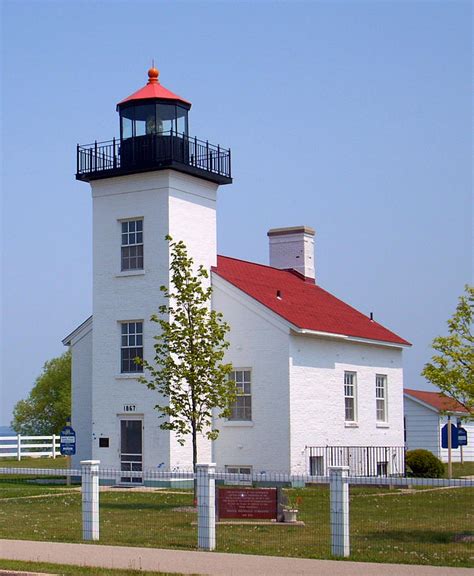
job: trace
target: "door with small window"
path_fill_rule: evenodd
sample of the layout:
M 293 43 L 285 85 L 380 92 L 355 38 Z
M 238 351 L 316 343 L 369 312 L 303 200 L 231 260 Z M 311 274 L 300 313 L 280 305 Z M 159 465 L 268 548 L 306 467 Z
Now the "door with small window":
M 143 471 L 143 423 L 141 419 L 122 419 L 120 422 L 120 453 L 121 477 L 121 483 L 130 484 L 141 484 L 143 479 L 141 474 L 126 474 L 132 472 L 137 473 Z

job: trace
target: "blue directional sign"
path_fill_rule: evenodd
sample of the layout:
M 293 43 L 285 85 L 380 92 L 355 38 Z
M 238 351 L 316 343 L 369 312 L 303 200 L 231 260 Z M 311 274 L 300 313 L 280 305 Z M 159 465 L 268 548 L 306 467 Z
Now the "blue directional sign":
M 451 449 L 457 449 L 459 445 L 458 438 L 458 428 L 453 424 L 451 424 Z M 442 448 L 447 449 L 448 447 L 448 424 L 445 424 L 442 429 L 441 439 L 442 441 Z
M 71 426 L 66 426 L 61 430 L 60 437 L 60 451 L 62 455 L 69 456 L 75 455 L 76 451 L 76 434 Z
M 458 445 L 461 446 L 466 446 L 468 443 L 467 435 L 467 431 L 463 428 L 458 426 L 457 430 L 458 436 Z

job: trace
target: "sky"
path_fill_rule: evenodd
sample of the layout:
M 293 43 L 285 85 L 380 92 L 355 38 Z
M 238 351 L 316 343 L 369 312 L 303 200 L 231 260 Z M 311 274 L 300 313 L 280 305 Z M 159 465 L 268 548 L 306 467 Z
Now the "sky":
M 189 134 L 232 149 L 234 183 L 218 191 L 218 249 L 221 254 L 268 264 L 267 229 L 305 224 L 316 229 L 316 274 L 320 285 L 413 343 L 404 353 L 405 387 L 430 389 L 419 373 L 432 354 L 431 339 L 443 333 L 466 283 L 473 282 L 472 151 L 471 96 L 472 90 L 472 3 L 465 1 L 380 1 L 268 2 L 52 1 L 2 0 L 1 5 L 2 37 L 1 76 L 2 134 L 1 271 L 0 424 L 9 424 L 14 404 L 28 394 L 45 361 L 64 352 L 61 340 L 91 314 L 91 201 L 89 185 L 75 180 L 75 144 L 107 140 L 119 134 L 115 104 L 145 84 L 147 71 L 154 57 L 163 85 L 192 102 Z

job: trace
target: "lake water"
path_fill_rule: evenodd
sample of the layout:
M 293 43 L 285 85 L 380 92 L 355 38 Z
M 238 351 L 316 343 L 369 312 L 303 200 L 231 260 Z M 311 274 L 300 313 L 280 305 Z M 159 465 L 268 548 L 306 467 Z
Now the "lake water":
M 16 433 L 8 426 L 0 426 L 0 436 L 16 436 Z

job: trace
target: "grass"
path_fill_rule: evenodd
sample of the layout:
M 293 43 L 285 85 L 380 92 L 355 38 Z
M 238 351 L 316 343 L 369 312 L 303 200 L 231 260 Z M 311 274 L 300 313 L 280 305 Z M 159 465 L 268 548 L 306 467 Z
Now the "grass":
M 452 464 L 453 474 L 453 478 L 459 478 L 463 476 L 474 476 L 474 461 L 472 462 L 466 462 L 462 464 L 456 462 Z M 448 466 L 449 465 L 445 464 L 445 477 L 448 477 Z
M 52 458 L 41 458 L 25 457 L 19 461 L 14 458 L 0 458 L 0 468 L 4 467 L 27 468 L 44 468 L 42 469 L 68 468 L 68 462 L 66 457 L 62 456 L 59 456 L 54 459 Z
M 454 542 L 454 536 L 472 530 L 474 523 L 474 488 L 460 488 L 410 492 L 394 489 L 356 486 L 350 489 L 351 560 L 463 566 L 474 566 L 474 547 L 471 543 Z M 108 544 L 183 549 L 195 549 L 197 537 L 195 525 L 196 514 L 187 509 L 192 506 L 192 493 L 178 490 L 127 490 L 123 491 L 111 489 L 100 493 L 100 544 Z M 33 485 L 21 476 L 16 478 L 0 478 L 0 538 L 9 538 L 71 542 L 81 542 L 81 493 L 62 486 Z M 316 486 L 292 490 L 292 496 L 302 496 L 299 518 L 305 522 L 305 527 L 238 525 L 217 525 L 218 552 L 226 552 L 319 558 L 330 558 L 329 495 L 328 487 Z
M 474 500 L 474 490 L 465 488 L 421 493 L 403 494 L 397 491 L 383 496 L 373 492 L 365 494 L 361 489 L 351 497 L 351 532 L 352 560 L 416 563 L 462 566 L 474 566 L 472 545 L 452 541 L 454 534 L 463 532 L 473 525 L 474 518 L 470 506 Z M 110 490 L 101 494 L 101 543 L 108 544 L 183 549 L 194 549 L 196 545 L 195 513 L 179 510 L 192 505 L 192 494 L 148 491 L 143 492 Z M 229 552 L 320 558 L 329 558 L 329 497 L 327 488 L 316 487 L 294 490 L 294 494 L 302 497 L 299 518 L 305 522 L 305 527 L 283 527 L 244 525 L 217 526 L 218 551 Z M 79 492 L 42 498 L 3 499 L 0 503 L 0 537 L 22 539 L 81 542 L 81 498 Z
M 128 569 L 124 570 L 116 569 L 106 569 L 93 567 L 73 566 L 58 564 L 35 562 L 12 561 L 0 559 L 0 569 L 22 571 L 30 571 L 55 574 L 61 574 L 61 576 L 185 576 L 177 573 L 154 572 Z
M 75 486 L 67 486 L 65 478 L 60 476 L 36 476 L 16 474 L 18 475 L 0 476 L 0 500 L 10 498 L 16 498 L 26 496 L 37 496 L 47 494 L 52 494 L 69 490 Z M 57 457 L 56 459 L 48 458 L 25 458 L 20 461 L 13 459 L 0 459 L 0 467 L 56 469 L 67 468 L 67 459 L 64 457 Z M 58 479 L 65 482 L 58 484 L 52 483 L 48 484 L 47 482 L 53 482 Z M 45 482 L 45 484 L 36 484 L 36 479 Z

